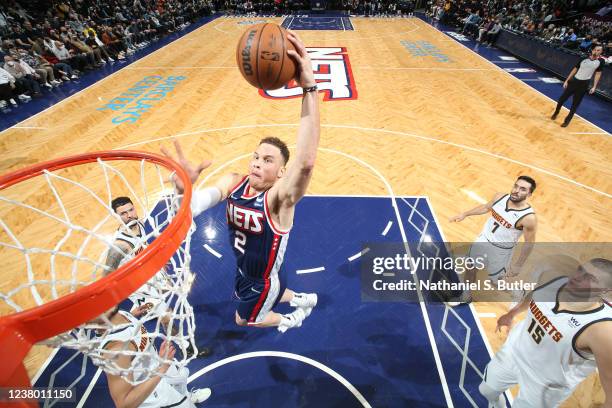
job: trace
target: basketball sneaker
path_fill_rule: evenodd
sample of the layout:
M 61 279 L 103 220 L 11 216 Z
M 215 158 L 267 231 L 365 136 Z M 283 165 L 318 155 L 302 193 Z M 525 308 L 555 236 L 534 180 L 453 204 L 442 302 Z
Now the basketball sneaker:
M 313 293 L 294 293 L 294 296 L 290 303 L 291 307 L 296 307 L 304 310 L 306 317 L 307 317 L 311 314 L 312 310 L 316 305 L 318 300 L 317 294 Z
M 207 400 L 212 394 L 212 392 L 210 388 L 203 388 L 199 389 L 191 390 L 190 395 L 190 401 L 194 404 L 198 404 L 203 402 Z
M 301 327 L 303 321 L 306 317 L 306 313 L 305 313 L 304 309 L 298 307 L 293 313 L 287 314 L 281 316 L 281 321 L 277 329 L 282 333 L 286 332 L 288 329 L 292 328 Z

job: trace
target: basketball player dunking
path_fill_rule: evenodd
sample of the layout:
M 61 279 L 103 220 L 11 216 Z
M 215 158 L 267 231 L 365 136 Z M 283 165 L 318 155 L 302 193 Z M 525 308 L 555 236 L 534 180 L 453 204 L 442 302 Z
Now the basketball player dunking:
M 247 175 L 229 174 L 222 177 L 214 187 L 209 187 L 195 192 L 191 203 L 194 216 L 226 199 L 227 219 L 231 245 L 237 260 L 235 283 L 235 294 L 237 298 L 235 321 L 240 326 L 277 327 L 282 333 L 289 328 L 299 327 L 317 303 L 317 294 L 295 293 L 284 286 L 284 277 L 281 268 L 291 228 L 293 224 L 295 206 L 304 195 L 313 173 L 320 133 L 319 102 L 310 58 L 303 44 L 294 32 L 289 31 L 288 37 L 297 51 L 287 50 L 288 54 L 296 61 L 297 71 L 295 80 L 304 90 L 301 108 L 301 116 L 297 139 L 296 156 L 291 166 L 286 167 L 290 153 L 284 142 L 274 137 L 268 137 L 261 140 L 251 159 Z M 179 144 L 175 140 L 175 146 L 180 163 L 190 175 L 192 182 L 196 181 L 201 171 L 209 165 L 205 162 L 196 167 L 186 160 Z M 271 310 L 280 302 L 288 302 L 296 308 L 294 312 L 282 315 Z M 182 186 L 177 184 L 177 191 L 182 194 Z M 162 149 L 163 154 L 170 155 L 166 150 Z
M 519 176 L 509 194 L 497 193 L 488 203 L 476 207 L 468 211 L 451 218 L 450 222 L 459 222 L 469 216 L 480 215 L 490 212 L 491 214 L 482 231 L 471 248 L 469 256 L 473 258 L 482 258 L 491 281 L 496 282 L 500 279 L 518 275 L 533 247 L 535 240 L 537 225 L 536 213 L 527 201 L 532 194 L 536 187 L 536 182 L 529 176 Z M 525 244 L 516 262 L 511 265 L 513 250 L 519 239 L 524 234 Z M 462 294 L 460 302 L 448 302 L 452 306 L 471 301 L 471 295 L 467 291 Z M 476 271 L 471 270 L 466 272 L 465 281 L 475 282 Z
M 554 258 L 553 272 L 556 276 L 565 275 L 546 281 L 523 299 L 521 303 L 499 318 L 497 330 L 504 326 L 511 327 L 514 317 L 527 309 L 526 318 L 510 331 L 507 340 L 486 367 L 484 381 L 479 385 L 479 390 L 495 408 L 506 407 L 502 393 L 515 384 L 519 384 L 519 393 L 513 403 L 512 408 L 545 408 L 556 407 L 571 394 L 576 386 L 597 368 L 606 399 L 602 407 L 612 408 L 612 306 L 604 300 L 610 294 L 612 286 L 612 261 L 600 258 L 581 264 L 567 256 L 559 255 Z

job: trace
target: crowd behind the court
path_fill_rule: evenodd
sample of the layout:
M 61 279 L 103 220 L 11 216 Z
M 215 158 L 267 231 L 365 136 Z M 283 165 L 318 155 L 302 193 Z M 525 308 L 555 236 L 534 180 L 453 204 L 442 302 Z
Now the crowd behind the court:
M 221 7 L 230 14 L 243 15 L 275 15 L 298 14 L 307 10 L 317 11 L 325 9 L 346 11 L 351 15 L 376 16 L 387 16 L 408 15 L 414 12 L 415 6 L 415 0 L 311 0 L 225 0 Z
M 612 61 L 612 2 L 601 4 L 592 10 L 597 12 L 591 13 L 576 10 L 572 1 L 548 0 L 490 0 L 486 1 L 456 0 L 434 0 L 429 3 L 428 14 L 444 23 L 460 27 L 463 33 L 485 43 L 493 44 L 502 28 L 519 32 L 536 37 L 555 46 L 559 46 L 587 53 L 594 44 L 601 44 L 604 48 L 603 55 Z
M 19 104 L 50 91 L 66 82 L 76 80 L 85 72 L 98 69 L 106 64 L 122 63 L 138 50 L 167 35 L 184 28 L 202 16 L 210 14 L 213 6 L 209 0 L 62 0 L 52 3 L 48 0 L 23 1 L 9 0 L 0 0 L 0 109 L 6 113 Z

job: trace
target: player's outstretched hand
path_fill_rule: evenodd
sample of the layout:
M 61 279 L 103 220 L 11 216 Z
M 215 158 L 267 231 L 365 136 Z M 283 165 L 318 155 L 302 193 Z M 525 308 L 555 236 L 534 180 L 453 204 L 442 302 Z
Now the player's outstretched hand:
M 209 167 L 213 163 L 209 160 L 205 160 L 196 166 L 186 159 L 181 146 L 176 138 L 173 142 L 179 160 L 176 160 L 165 147 L 160 148 L 162 153 L 169 158 L 178 162 L 188 175 L 192 184 L 196 182 L 199 176 L 203 170 Z M 182 194 L 184 190 L 184 186 L 181 180 L 175 175 L 173 175 L 171 180 L 175 183 L 176 188 L 179 194 Z
M 497 322 L 496 332 L 500 332 L 502 327 L 507 327 L 507 331 L 509 331 L 512 326 L 513 322 L 514 315 L 511 313 L 506 313 L 499 318 Z
M 165 339 L 161 345 L 158 353 L 161 359 L 167 360 L 171 360 L 175 357 L 176 350 L 171 341 Z M 165 363 L 160 366 L 160 370 L 163 374 L 167 371 L 170 365 L 167 363 Z
M 131 314 L 136 317 L 140 317 L 147 314 L 151 309 L 153 307 L 152 303 L 146 303 L 142 305 L 135 308 L 130 311 Z
M 288 39 L 295 47 L 296 51 L 290 50 L 287 51 L 288 55 L 293 58 L 296 63 L 297 67 L 295 80 L 300 87 L 305 88 L 312 87 L 316 85 L 310 57 L 303 43 L 297 34 L 297 33 L 291 30 L 288 30 Z
M 448 220 L 451 222 L 461 222 L 464 218 L 465 220 L 465 215 L 463 213 L 452 217 Z

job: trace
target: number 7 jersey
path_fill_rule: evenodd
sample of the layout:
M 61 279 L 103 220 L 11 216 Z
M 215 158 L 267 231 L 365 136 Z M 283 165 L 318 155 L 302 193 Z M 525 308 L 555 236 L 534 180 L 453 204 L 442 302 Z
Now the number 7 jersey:
M 481 234 L 491 243 L 500 243 L 502 247 L 511 248 L 517 243 L 523 232 L 521 228 L 517 228 L 517 223 L 527 215 L 535 213 L 534 209 L 530 206 L 521 210 L 517 210 L 508 208 L 508 204 L 510 197 L 507 193 L 494 203 L 491 209 L 491 216 L 486 222 Z
M 238 272 L 242 275 L 255 280 L 267 280 L 278 274 L 281 268 L 289 236 L 289 230 L 282 230 L 274 225 L 267 203 L 267 191 L 258 194 L 250 188 L 247 175 L 236 185 L 227 198 L 226 213 L 230 242 L 237 261 Z

